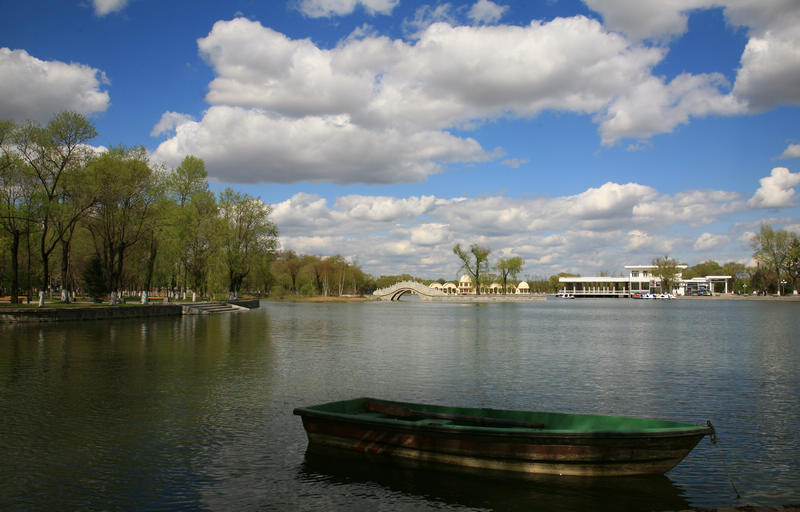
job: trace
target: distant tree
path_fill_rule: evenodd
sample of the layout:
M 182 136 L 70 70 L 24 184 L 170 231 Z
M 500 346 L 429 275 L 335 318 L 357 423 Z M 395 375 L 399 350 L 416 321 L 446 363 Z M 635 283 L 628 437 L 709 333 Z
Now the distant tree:
M 507 288 L 507 282 L 509 275 L 513 280 L 521 272 L 524 265 L 524 260 L 519 257 L 511 257 L 507 258 L 503 258 L 499 259 L 495 267 L 498 272 L 502 282 L 503 292 L 505 295 Z
M 684 277 L 688 279 L 699 277 L 703 277 L 711 275 L 719 275 L 724 272 L 723 268 L 718 262 L 711 260 L 707 260 L 707 261 L 700 263 L 686 269 L 683 273 Z
M 543 285 L 537 285 L 537 291 L 545 293 L 556 293 L 563 288 L 559 278 L 564 277 L 580 277 L 580 275 L 571 273 L 561 272 L 556 275 L 553 275 L 549 277 L 547 289 L 545 290 L 541 289 Z
M 345 258 L 340 255 L 336 255 L 330 258 L 330 262 L 332 267 L 333 276 L 336 292 L 338 296 L 344 295 L 345 287 L 350 277 L 351 269 Z
M 742 284 L 744 279 L 747 277 L 746 268 L 744 264 L 733 262 L 726 262 L 722 267 L 722 275 L 731 275 L 730 289 L 736 292 L 740 292 L 744 291 Z
M 278 230 L 276 225 L 268 219 L 272 209 L 259 199 L 227 188 L 219 196 L 220 215 L 223 221 L 222 251 L 224 261 L 228 272 L 229 298 L 238 298 L 243 282 L 261 256 L 272 255 L 277 245 Z
M 781 296 L 781 287 L 780 282 L 785 263 L 788 257 L 789 243 L 789 236 L 787 232 L 783 230 L 775 231 L 769 224 L 762 224 L 759 231 L 752 240 L 752 244 L 754 251 L 754 258 L 774 273 L 774 277 L 777 289 L 777 294 Z
M 789 233 L 789 240 L 785 268 L 787 276 L 791 279 L 792 287 L 794 291 L 798 291 L 798 281 L 800 278 L 800 236 L 795 233 Z
M 662 292 L 667 293 L 671 293 L 674 289 L 677 283 L 677 275 L 679 271 L 678 266 L 679 265 L 678 261 L 665 255 L 665 256 L 653 259 L 651 264 L 657 267 L 654 271 L 655 276 L 660 278 Z
M 453 252 L 458 256 L 462 263 L 460 270 L 465 270 L 472 278 L 475 285 L 476 294 L 480 296 L 481 275 L 487 272 L 488 268 L 488 259 L 491 249 L 483 247 L 476 243 L 470 245 L 469 251 L 465 251 L 459 243 L 453 248 Z
M 288 281 L 288 289 L 290 293 L 297 294 L 299 289 L 298 282 L 304 263 L 303 259 L 299 257 L 293 250 L 283 250 L 277 256 L 274 270 L 276 274 L 285 276 Z

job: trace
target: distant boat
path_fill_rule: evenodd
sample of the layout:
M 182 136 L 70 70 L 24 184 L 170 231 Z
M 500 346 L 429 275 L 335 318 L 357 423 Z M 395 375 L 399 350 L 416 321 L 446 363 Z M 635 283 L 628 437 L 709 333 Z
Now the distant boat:
M 651 300 L 660 299 L 674 299 L 678 298 L 675 295 L 667 293 L 661 293 L 657 294 L 646 292 L 640 292 L 633 294 L 632 299 L 647 299 Z
M 565 293 L 567 292 L 562 292 L 556 295 L 560 298 L 567 299 L 575 299 L 575 297 L 573 294 Z
M 549 474 L 583 476 L 613 476 L 647 474 L 662 474 L 677 465 L 704 436 L 713 434 L 713 427 L 671 421 L 625 417 L 467 408 L 396 402 L 369 398 L 360 398 L 294 409 L 294 414 L 301 416 L 311 447 L 339 450 L 416 465 L 494 470 L 526 474 Z

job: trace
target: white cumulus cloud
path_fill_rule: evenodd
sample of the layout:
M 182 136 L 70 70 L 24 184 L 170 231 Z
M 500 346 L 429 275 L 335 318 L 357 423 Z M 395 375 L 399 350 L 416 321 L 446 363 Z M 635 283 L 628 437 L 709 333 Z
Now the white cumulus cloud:
M 597 123 L 603 145 L 612 146 L 624 139 L 638 140 L 634 147 L 646 147 L 648 137 L 670 132 L 698 117 L 740 115 L 777 105 L 800 102 L 800 47 L 798 32 L 800 4 L 794 0 L 776 0 L 767 7 L 755 0 L 585 0 L 588 6 L 603 15 L 605 25 L 584 15 L 529 23 L 525 26 L 487 24 L 501 16 L 505 6 L 488 0 L 479 0 L 469 10 L 475 25 L 458 25 L 454 18 L 465 12 L 447 3 L 421 7 L 412 23 L 419 29 L 412 39 L 392 39 L 361 27 L 329 49 L 309 39 L 295 39 L 245 18 L 216 22 L 208 35 L 198 40 L 199 52 L 215 72 L 206 99 L 212 105 L 197 123 L 175 120 L 176 133 L 156 153 L 172 163 L 189 151 L 207 158 L 211 175 L 223 181 L 264 182 L 330 181 L 337 183 L 387 183 L 424 181 L 430 174 L 441 172 L 448 163 L 472 163 L 499 157 L 502 151 L 489 155 L 480 144 L 462 133 L 498 118 L 532 118 L 547 110 L 588 115 Z M 718 73 L 655 76 L 652 72 L 668 53 L 668 47 L 640 41 L 683 34 L 691 10 L 721 7 L 731 25 L 747 27 L 750 40 L 733 85 Z M 302 4 L 309 12 L 348 13 L 360 6 L 374 13 L 391 11 L 396 1 L 310 0 Z M 229 137 L 231 128 L 244 137 L 231 144 Z M 365 151 L 362 163 L 355 160 L 356 150 Z M 301 144 L 289 138 L 289 134 L 309 142 Z M 231 123 L 233 119 L 244 124 L 239 131 Z M 350 150 L 336 149 L 341 143 Z
M 150 136 L 158 136 L 162 134 L 175 131 L 177 127 L 183 124 L 194 120 L 191 115 L 168 111 L 163 114 L 159 122 L 156 124 L 151 132 Z
M 780 104 L 800 104 L 800 33 L 797 29 L 800 24 L 800 2 L 795 0 L 664 0 L 583 0 L 589 7 L 603 16 L 605 26 L 612 30 L 623 32 L 634 39 L 666 40 L 682 35 L 687 31 L 689 15 L 695 10 L 703 9 L 722 8 L 726 21 L 733 26 L 746 27 L 749 39 L 743 53 L 732 93 L 735 98 L 732 103 L 744 105 L 752 112 L 761 111 Z
M 624 264 L 648 263 L 655 257 L 667 254 L 689 263 L 705 261 L 710 250 L 726 261 L 747 259 L 751 251 L 748 243 L 740 243 L 753 228 L 751 224 L 739 224 L 722 234 L 707 228 L 694 234 L 676 237 L 674 233 L 698 224 L 713 225 L 748 209 L 739 194 L 721 190 L 687 190 L 671 195 L 662 194 L 653 188 L 634 183 L 620 184 L 610 182 L 574 195 L 520 199 L 494 195 L 471 198 L 449 198 L 433 196 L 396 197 L 375 195 L 346 195 L 330 201 L 320 196 L 300 193 L 274 205 L 273 218 L 281 228 L 282 247 L 302 252 L 326 255 L 339 254 L 362 263 L 367 271 L 376 275 L 406 273 L 423 277 L 452 279 L 458 271 L 458 261 L 452 254 L 453 244 L 478 242 L 492 249 L 494 258 L 510 254 L 518 255 L 527 262 L 523 275 L 547 276 L 561 271 L 586 272 L 606 271 L 621 272 Z
M 794 187 L 800 183 L 800 173 L 793 173 L 784 167 L 777 167 L 772 169 L 770 176 L 759 179 L 760 186 L 747 204 L 752 208 L 780 208 L 794 206 L 794 199 L 796 195 Z
M 428 175 L 441 172 L 443 163 L 484 161 L 487 157 L 475 139 L 462 139 L 441 131 L 413 131 L 394 128 L 368 129 L 336 116 L 320 116 L 293 118 L 276 115 L 257 109 L 247 109 L 239 107 L 213 106 L 207 110 L 200 121 L 183 123 L 177 126 L 175 136 L 161 143 L 154 153 L 155 158 L 175 167 L 189 153 L 205 160 L 210 176 L 222 182 L 249 183 L 294 183 L 298 182 L 371 183 L 423 182 Z
M 351 14 L 359 5 L 370 15 L 380 14 L 389 15 L 400 0 L 300 0 L 298 4 L 298 9 L 309 17 L 317 18 L 322 17 L 344 16 Z
M 101 89 L 110 83 L 102 71 L 80 64 L 41 60 L 28 54 L 25 50 L 12 50 L 8 48 L 0 48 L 0 115 L 0 119 L 10 119 L 18 121 L 32 120 L 43 123 L 49 120 L 58 112 L 67 110 L 85 114 L 105 111 L 109 107 L 110 101 L 108 92 Z
M 92 2 L 96 15 L 101 17 L 114 12 L 124 9 L 129 2 L 129 0 L 92 0 Z
M 694 250 L 702 252 L 718 248 L 728 243 L 730 239 L 724 235 L 717 235 L 709 233 L 703 233 L 698 237 L 693 246 Z
M 790 144 L 778 158 L 781 159 L 800 158 L 800 144 Z
M 478 0 L 470 9 L 468 15 L 471 20 L 475 23 L 495 23 L 501 19 L 504 13 L 508 10 L 508 6 L 499 5 L 489 0 Z
M 338 198 L 335 204 L 336 208 L 344 212 L 352 218 L 379 221 L 399 221 L 418 217 L 430 211 L 435 206 L 435 196 L 408 197 L 403 199 L 391 197 L 349 195 Z

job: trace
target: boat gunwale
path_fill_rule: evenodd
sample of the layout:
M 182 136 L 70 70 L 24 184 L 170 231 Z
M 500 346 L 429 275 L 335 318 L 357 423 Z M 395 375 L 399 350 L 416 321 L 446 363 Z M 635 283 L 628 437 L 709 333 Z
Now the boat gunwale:
M 548 429 L 524 427 L 504 427 L 439 423 L 435 420 L 420 422 L 388 417 L 371 417 L 350 413 L 323 411 L 313 408 L 340 402 L 329 402 L 315 406 L 294 408 L 293 413 L 302 417 L 331 422 L 342 422 L 358 425 L 371 425 L 384 429 L 420 432 L 420 431 L 453 435 L 467 435 L 494 436 L 544 439 L 548 438 L 591 439 L 630 439 L 700 437 L 711 434 L 713 430 L 711 426 L 664 420 L 653 420 L 681 424 L 677 427 L 655 429 L 651 431 L 641 430 L 624 431 L 606 430 L 580 431 L 561 429 Z M 584 414 L 556 413 L 545 414 L 563 414 L 569 416 L 617 418 L 639 420 L 652 420 L 648 418 Z M 352 402 L 374 400 L 384 403 L 433 407 L 425 404 L 416 404 L 363 397 L 342 402 Z M 482 409 L 482 411 L 520 412 L 527 411 L 510 411 L 495 409 Z M 476 410 L 473 408 L 461 407 L 455 409 Z

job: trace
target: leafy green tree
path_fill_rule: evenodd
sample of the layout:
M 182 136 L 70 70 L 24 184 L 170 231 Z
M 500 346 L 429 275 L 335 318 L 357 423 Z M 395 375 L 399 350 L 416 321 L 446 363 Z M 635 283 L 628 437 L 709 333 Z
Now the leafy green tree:
M 204 161 L 196 156 L 188 155 L 167 179 L 167 185 L 178 205 L 182 207 L 191 200 L 194 195 L 208 191 L 207 174 Z
M 284 276 L 289 292 L 293 294 L 297 294 L 299 290 L 299 279 L 304 263 L 303 259 L 297 255 L 294 251 L 290 250 L 280 251 L 277 257 L 274 269 L 276 274 Z
M 499 273 L 503 288 L 503 292 L 505 295 L 507 288 L 507 282 L 509 275 L 513 280 L 521 272 L 524 265 L 524 260 L 519 257 L 512 257 L 508 258 L 503 258 L 499 259 L 495 268 Z
M 464 270 L 471 276 L 475 285 L 476 294 L 480 295 L 481 275 L 488 271 L 488 260 L 491 249 L 479 245 L 475 243 L 470 245 L 469 251 L 465 251 L 459 243 L 453 248 L 453 252 L 458 256 L 462 264 L 459 271 Z
M 789 252 L 789 236 L 787 232 L 783 230 L 775 231 L 769 224 L 762 224 L 759 231 L 752 240 L 752 244 L 754 251 L 754 258 L 773 272 L 777 290 L 777 294 L 781 296 L 781 287 L 780 283 Z
M 94 126 L 82 115 L 72 112 L 58 113 L 44 128 L 32 122 L 17 130 L 14 142 L 19 155 L 32 169 L 37 188 L 37 206 L 35 213 L 40 233 L 39 242 L 42 270 L 42 278 L 38 304 L 43 307 L 45 294 L 50 286 L 50 257 L 53 251 L 64 238 L 74 233 L 74 224 L 79 221 L 91 204 L 76 204 L 68 200 L 82 181 L 78 174 L 83 172 L 86 164 L 92 156 L 92 151 L 85 147 L 86 143 L 97 135 Z
M 222 251 L 228 274 L 230 298 L 238 298 L 242 283 L 253 267 L 256 256 L 262 254 L 272 254 L 277 246 L 278 227 L 268 219 L 272 208 L 247 194 L 236 192 L 227 187 L 220 195 L 219 200 L 220 215 L 223 221 Z
M 87 223 L 95 244 L 95 249 L 110 287 L 111 304 L 117 303 L 117 292 L 121 289 L 126 251 L 142 239 L 146 230 L 148 217 L 154 214 L 152 207 L 158 198 L 156 186 L 145 149 L 141 147 L 128 149 L 122 146 L 113 148 L 94 160 L 90 166 L 96 204 Z
M 260 297 L 262 293 L 267 296 L 271 294 L 272 288 L 275 282 L 275 278 L 272 272 L 272 267 L 275 257 L 274 252 L 262 251 L 257 256 L 255 262 L 254 269 L 251 273 L 251 278 L 247 281 L 251 284 L 249 289 L 255 290 Z
M 792 284 L 792 289 L 797 292 L 798 288 L 798 281 L 800 278 L 800 237 L 795 233 L 789 233 L 789 239 L 787 252 L 787 256 L 785 264 L 785 270 L 787 275 L 790 279 Z
M 166 179 L 166 193 L 174 202 L 174 208 L 170 208 L 168 219 L 163 230 L 169 236 L 163 241 L 167 244 L 166 252 L 173 258 L 170 267 L 171 280 L 170 287 L 186 289 L 190 287 L 196 292 L 205 293 L 212 254 L 217 245 L 216 238 L 221 230 L 218 215 L 218 206 L 215 197 L 209 190 L 204 162 L 200 159 L 192 156 L 187 156 L 182 162 Z
M 746 268 L 744 264 L 733 262 L 727 262 L 722 267 L 722 275 L 731 275 L 730 289 L 741 294 L 744 291 L 743 282 L 747 277 Z M 714 274 L 706 274 L 710 276 Z
M 683 273 L 684 277 L 688 279 L 699 277 L 703 277 L 711 275 L 720 275 L 724 273 L 724 269 L 718 262 L 711 260 L 707 260 L 707 261 L 697 264 L 686 269 Z
M 332 270 L 331 261 L 327 258 L 310 255 L 304 256 L 304 267 L 312 278 L 316 295 L 328 296 L 329 288 L 329 276 Z
M 677 277 L 679 272 L 678 261 L 666 255 L 652 260 L 652 265 L 657 266 L 653 273 L 656 277 L 660 278 L 662 293 L 671 293 L 677 285 Z
M 145 217 L 143 229 L 142 240 L 146 248 L 143 259 L 146 263 L 142 273 L 144 278 L 141 284 L 142 290 L 142 303 L 149 303 L 149 293 L 152 287 L 156 271 L 156 266 L 159 250 L 162 245 L 168 224 L 168 216 L 174 211 L 172 201 L 166 194 L 166 177 L 163 172 L 158 172 L 154 170 L 150 193 L 153 198 L 154 209 Z
M 99 257 L 95 254 L 91 259 L 89 263 L 85 268 L 82 274 L 84 285 L 92 301 L 96 301 L 105 294 L 110 287 L 107 278 L 104 274 L 104 270 Z
M 24 162 L 16 153 L 12 140 L 17 126 L 11 121 L 1 121 L 0 126 L 0 228 L 9 235 L 10 239 L 8 246 L 11 272 L 10 293 L 10 303 L 18 303 L 20 290 L 19 279 L 19 254 L 22 238 L 30 233 L 32 217 L 31 212 L 33 197 L 33 184 L 31 180 L 32 175 Z

